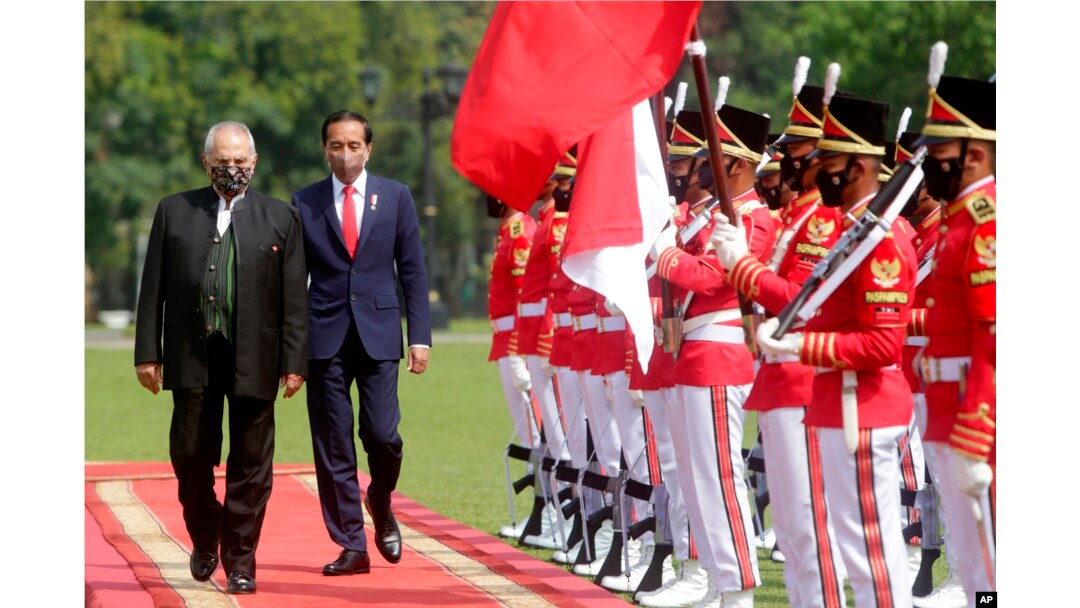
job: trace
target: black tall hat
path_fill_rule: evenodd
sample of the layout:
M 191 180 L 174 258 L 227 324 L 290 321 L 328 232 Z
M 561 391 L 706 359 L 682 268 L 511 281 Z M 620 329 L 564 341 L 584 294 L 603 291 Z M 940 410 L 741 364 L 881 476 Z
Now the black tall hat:
M 816 146 L 824 153 L 848 153 L 884 156 L 886 152 L 885 145 L 887 139 L 886 130 L 889 108 L 887 103 L 848 96 L 836 95 L 825 108 L 824 115 L 823 133 Z
M 767 116 L 726 104 L 715 114 L 717 125 L 717 129 L 723 153 L 748 160 L 755 163 L 760 163 L 767 144 L 771 119 Z M 708 146 L 694 155 L 701 157 L 708 157 Z
M 922 130 L 923 138 L 919 145 L 942 143 L 958 138 L 963 138 L 996 141 L 996 83 L 992 82 L 958 77 L 942 76 L 936 88 L 931 88 L 926 122 Z
M 677 115 L 670 132 L 670 143 L 668 148 L 667 157 L 669 161 L 676 161 L 693 155 L 707 146 L 707 138 L 701 112 L 689 110 L 683 110 Z

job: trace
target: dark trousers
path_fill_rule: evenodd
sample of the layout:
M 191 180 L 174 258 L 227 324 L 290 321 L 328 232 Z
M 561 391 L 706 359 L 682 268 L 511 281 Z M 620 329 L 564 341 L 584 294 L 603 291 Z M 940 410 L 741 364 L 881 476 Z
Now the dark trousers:
M 207 338 L 208 385 L 201 389 L 178 389 L 173 391 L 174 407 L 170 431 L 170 457 L 178 483 L 178 493 L 186 526 L 194 549 L 215 552 L 220 544 L 222 565 L 227 572 L 239 570 L 255 575 L 255 553 L 272 485 L 272 465 L 275 430 L 273 401 L 233 396 L 235 354 L 233 346 L 219 334 Z M 229 402 L 229 454 L 227 463 L 224 505 L 218 501 L 214 489 L 213 469 L 221 460 L 223 410 L 226 396 Z
M 396 487 L 401 465 L 403 441 L 397 430 L 400 417 L 397 389 L 399 360 L 375 360 L 369 356 L 360 339 L 355 325 L 351 323 L 343 344 L 337 354 L 330 359 L 310 359 L 307 400 L 318 486 L 324 521 L 332 540 L 347 550 L 366 551 L 363 511 L 357 473 L 356 447 L 353 437 L 353 408 L 350 390 L 354 381 L 359 393 L 358 434 L 367 455 L 371 482 L 367 490 L 373 501 L 389 501 L 390 494 Z

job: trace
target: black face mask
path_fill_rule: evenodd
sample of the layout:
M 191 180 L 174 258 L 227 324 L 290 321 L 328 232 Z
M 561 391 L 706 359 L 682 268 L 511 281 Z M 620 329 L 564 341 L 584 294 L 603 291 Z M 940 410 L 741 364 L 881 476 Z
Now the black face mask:
M 821 169 L 818 172 L 815 179 L 815 184 L 819 189 L 822 199 L 823 206 L 833 208 L 841 206 L 842 202 L 842 195 L 845 189 L 850 182 L 847 176 L 848 171 L 853 165 L 855 160 L 855 156 L 850 156 L 848 161 L 843 169 L 835 173 L 828 173 Z
M 781 181 L 787 184 L 789 189 L 794 192 L 799 192 L 803 190 L 803 178 L 811 162 L 806 157 L 807 155 L 795 158 L 786 155 L 780 159 Z
M 559 212 L 565 212 L 569 211 L 573 189 L 572 187 L 565 190 L 556 187 L 552 194 L 554 200 L 555 210 Z
M 689 175 L 677 176 L 669 172 L 667 175 L 669 193 L 677 202 L 681 202 L 685 201 L 689 185 Z
M 711 193 L 714 187 L 715 183 L 714 175 L 712 169 L 711 164 L 707 162 L 703 162 L 698 168 L 697 172 L 698 174 L 699 187 Z
M 962 142 L 960 155 L 954 158 L 946 159 L 927 158 L 923 164 L 926 187 L 929 195 L 937 200 L 947 202 L 952 201 L 958 193 L 960 181 L 963 171 L 963 162 L 966 156 L 967 146 L 967 139 Z
M 505 204 L 492 196 L 488 196 L 486 200 L 487 214 L 489 217 L 496 218 L 500 218 L 506 208 Z
M 764 200 L 770 210 L 777 210 L 782 207 L 781 196 L 781 184 L 770 188 L 765 188 L 759 183 L 755 184 L 755 188 L 762 200 Z

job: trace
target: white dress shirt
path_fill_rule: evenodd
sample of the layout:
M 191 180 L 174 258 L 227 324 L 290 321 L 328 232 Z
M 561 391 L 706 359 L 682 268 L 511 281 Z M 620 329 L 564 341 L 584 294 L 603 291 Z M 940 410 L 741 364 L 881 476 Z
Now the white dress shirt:
M 228 206 L 224 198 L 219 195 L 217 221 L 217 229 L 219 234 L 223 235 L 231 223 L 231 215 L 236 203 L 243 199 L 246 194 L 246 190 L 232 199 Z

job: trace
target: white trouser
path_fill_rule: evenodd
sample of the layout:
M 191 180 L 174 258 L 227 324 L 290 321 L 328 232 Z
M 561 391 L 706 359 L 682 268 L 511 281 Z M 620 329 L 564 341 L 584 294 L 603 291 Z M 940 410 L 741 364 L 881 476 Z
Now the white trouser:
M 608 401 L 613 409 L 623 455 L 631 478 L 645 484 L 650 484 L 649 469 L 649 456 L 645 449 L 646 444 L 645 423 L 643 409 L 635 404 L 628 390 L 629 377 L 621 370 L 607 374 L 603 377 Z M 632 498 L 631 503 L 635 513 L 626 521 L 638 521 L 647 517 L 648 502 Z M 639 539 L 646 545 L 651 544 L 653 539 L 651 532 Z
M 906 433 L 901 442 L 899 453 L 899 458 L 901 474 L 901 487 L 907 490 L 916 491 L 923 489 L 925 484 L 925 464 L 923 444 L 921 438 L 921 434 L 917 426 L 914 411 L 912 418 L 908 425 Z M 902 529 L 919 519 L 918 510 L 914 507 L 901 506 L 901 523 Z M 913 538 L 909 545 L 914 546 L 920 546 L 919 539 Z
M 645 406 L 648 411 L 653 430 L 658 460 L 664 485 L 668 496 L 667 510 L 670 527 L 670 540 L 673 544 L 675 560 L 682 561 L 690 558 L 689 527 L 685 502 L 682 493 L 677 470 L 674 443 L 674 434 L 669 426 L 668 413 L 669 408 L 674 406 L 674 398 L 673 389 L 643 391 Z M 670 395 L 672 399 L 670 405 L 665 395 Z
M 527 355 L 526 360 L 532 384 L 532 392 L 538 403 L 545 438 L 547 445 L 547 456 L 562 461 L 569 461 L 570 455 L 556 395 L 554 378 L 546 373 L 538 356 L 534 355 Z
M 597 460 L 607 475 L 616 475 L 620 468 L 620 457 L 621 443 L 612 406 L 608 400 L 603 377 L 591 375 L 588 370 L 576 372 L 582 394 L 582 398 Z
M 721 592 L 748 590 L 760 585 L 756 551 L 749 540 L 753 535 L 752 515 L 748 501 L 742 447 L 742 426 L 745 413 L 742 407 L 752 386 L 748 385 L 703 387 L 676 385 L 678 405 L 669 412 L 669 426 L 683 426 L 686 441 L 674 440 L 679 479 L 687 506 L 688 516 L 702 566 L 708 571 L 710 581 Z
M 517 389 L 513 383 L 510 365 L 510 359 L 507 355 L 497 360 L 500 377 L 514 427 L 514 432 L 520 445 L 525 447 L 534 448 L 539 446 L 540 438 L 539 432 L 531 410 L 531 397 L 528 392 Z
M 821 457 L 816 434 L 804 425 L 805 407 L 785 407 L 758 413 L 758 424 L 762 437 L 772 514 L 772 524 L 785 559 L 783 570 L 790 605 L 794 607 L 814 607 L 839 608 L 846 605 L 843 590 L 844 568 L 825 495 Z
M 583 401 L 576 373 L 568 367 L 556 367 L 556 387 L 558 391 L 560 405 L 572 466 L 577 469 L 582 469 L 586 467 L 589 455 L 587 449 L 587 434 Z
M 907 430 L 905 426 L 860 429 L 856 454 L 849 453 L 842 428 L 817 428 L 825 480 L 826 495 L 834 528 L 858 608 L 881 606 L 904 608 L 912 606 L 911 583 L 907 558 L 900 522 L 900 476 L 898 458 L 899 440 Z
M 937 487 L 941 501 L 943 522 L 948 533 L 946 544 L 957 555 L 961 555 L 965 558 L 957 564 L 949 563 L 958 573 L 967 596 L 969 608 L 975 606 L 975 591 L 994 591 L 987 576 L 984 563 L 979 527 L 974 517 L 971 504 L 974 499 L 959 489 L 955 473 L 955 460 L 963 457 L 958 455 L 945 442 L 929 441 L 925 444 L 932 456 L 937 469 L 934 475 L 936 481 L 941 480 Z

